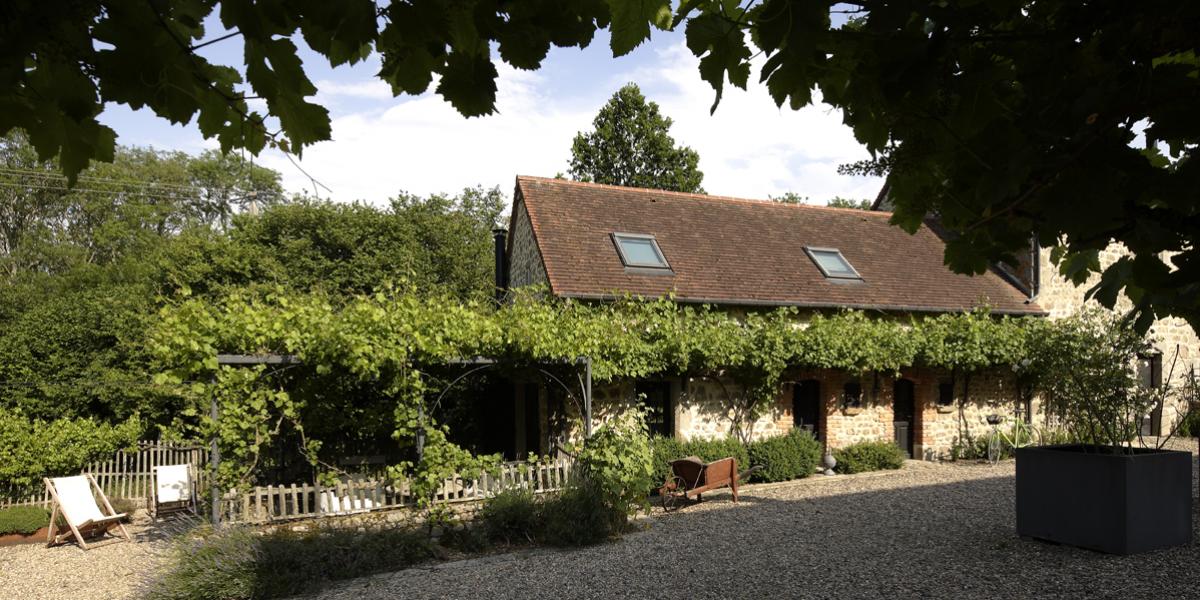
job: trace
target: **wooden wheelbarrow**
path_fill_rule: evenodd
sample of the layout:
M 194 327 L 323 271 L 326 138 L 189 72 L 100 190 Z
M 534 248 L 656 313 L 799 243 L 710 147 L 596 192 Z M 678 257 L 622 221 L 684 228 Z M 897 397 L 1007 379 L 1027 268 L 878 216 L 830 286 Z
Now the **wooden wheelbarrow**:
M 703 493 L 727 486 L 731 488 L 733 501 L 738 502 L 738 481 L 747 477 L 756 469 L 751 469 L 742 474 L 738 473 L 736 459 L 732 457 L 724 458 L 707 464 L 697 457 L 690 456 L 670 463 L 672 472 L 658 491 L 663 508 L 667 511 L 674 511 L 690 501 L 700 502 Z

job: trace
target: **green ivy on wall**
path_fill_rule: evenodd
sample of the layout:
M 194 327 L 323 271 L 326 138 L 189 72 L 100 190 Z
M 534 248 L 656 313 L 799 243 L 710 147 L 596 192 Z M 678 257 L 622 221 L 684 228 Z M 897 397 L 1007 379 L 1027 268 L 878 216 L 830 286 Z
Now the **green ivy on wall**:
M 338 305 L 319 295 L 300 295 L 279 290 L 266 294 L 234 294 L 219 300 L 189 299 L 163 310 L 149 346 L 163 370 L 156 383 L 177 385 L 188 381 L 195 403 L 180 422 L 198 436 L 217 435 L 231 464 L 220 475 L 227 484 L 239 484 L 254 467 L 261 451 L 285 422 L 302 432 L 303 399 L 276 388 L 255 369 L 216 368 L 217 353 L 294 354 L 318 374 L 336 373 L 373 384 L 395 404 L 393 438 L 404 447 L 413 446 L 420 430 L 427 441 L 421 464 L 395 464 L 392 471 L 431 489 L 448 473 L 480 471 L 497 459 L 476 457 L 448 440 L 444 426 L 418 416 L 428 388 L 421 368 L 479 355 L 524 364 L 572 361 L 581 356 L 590 357 L 596 382 L 661 374 L 727 378 L 739 384 L 737 418 L 752 422 L 776 400 L 785 370 L 798 367 L 836 369 L 858 374 L 898 372 L 902 368 L 920 365 L 972 372 L 1021 360 L 1027 333 L 1040 319 L 993 317 L 985 310 L 920 318 L 876 318 L 854 310 L 805 318 L 794 307 L 735 314 L 715 307 L 678 304 L 668 299 L 591 303 L 548 299 L 536 293 L 521 294 L 502 308 L 448 298 L 427 298 L 387 293 L 358 297 Z M 212 394 L 217 394 L 223 415 L 218 424 L 204 416 Z M 316 468 L 320 440 L 305 439 L 305 451 Z

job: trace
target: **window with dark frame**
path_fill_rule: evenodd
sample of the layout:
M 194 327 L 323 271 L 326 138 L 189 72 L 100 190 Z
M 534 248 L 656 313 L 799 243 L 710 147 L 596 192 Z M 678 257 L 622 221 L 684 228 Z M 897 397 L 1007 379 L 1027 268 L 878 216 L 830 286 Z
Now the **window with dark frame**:
M 1139 355 L 1137 361 L 1137 373 L 1140 386 L 1146 389 L 1155 390 L 1162 386 L 1162 355 L 1158 353 Z M 1150 407 L 1150 412 L 1142 417 L 1140 425 L 1140 434 L 1144 436 L 1155 436 L 1161 434 L 1162 416 L 1163 409 L 1161 396 L 1154 406 Z
M 805 247 L 804 249 L 814 263 L 826 278 L 850 280 L 862 280 L 861 276 L 841 253 L 837 248 Z
M 639 268 L 670 270 L 670 266 L 657 242 L 656 238 L 652 235 L 614 232 L 612 236 L 622 262 L 626 267 Z
M 639 381 L 634 388 L 641 405 L 646 409 L 646 416 L 649 433 L 669 438 L 674 436 L 673 408 L 671 401 L 671 393 L 670 383 L 666 381 Z
M 1156 389 L 1161 386 L 1162 354 L 1147 354 L 1138 357 L 1138 374 L 1139 382 L 1143 388 Z
M 938 386 L 938 397 L 937 401 L 938 405 L 944 407 L 953 405 L 954 401 L 954 385 L 953 381 L 941 381 Z
M 856 381 L 852 381 L 844 384 L 843 391 L 843 398 L 842 402 L 844 408 L 859 408 L 862 404 L 862 390 L 861 383 Z

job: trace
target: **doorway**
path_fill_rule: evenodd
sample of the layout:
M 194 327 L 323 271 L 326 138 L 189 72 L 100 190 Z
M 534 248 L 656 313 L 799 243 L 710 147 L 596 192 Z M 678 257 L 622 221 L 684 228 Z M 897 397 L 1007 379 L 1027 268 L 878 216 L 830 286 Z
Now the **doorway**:
M 900 379 L 895 382 L 893 392 L 893 410 L 894 440 L 897 446 L 901 448 L 909 458 L 913 458 L 913 432 L 915 421 L 915 402 L 914 385 L 912 381 L 905 379 Z
M 1162 354 L 1153 354 L 1151 355 L 1143 355 L 1138 357 L 1137 368 L 1139 384 L 1143 389 L 1155 390 L 1162 386 Z M 1150 413 L 1143 416 L 1139 424 L 1140 435 L 1145 437 L 1160 436 L 1162 429 L 1162 417 L 1163 407 L 1161 399 L 1151 409 Z
M 793 389 L 793 411 L 794 427 L 800 428 L 809 431 L 815 439 L 822 440 L 819 421 L 821 409 L 820 392 L 820 383 L 816 380 L 811 380 L 800 381 Z

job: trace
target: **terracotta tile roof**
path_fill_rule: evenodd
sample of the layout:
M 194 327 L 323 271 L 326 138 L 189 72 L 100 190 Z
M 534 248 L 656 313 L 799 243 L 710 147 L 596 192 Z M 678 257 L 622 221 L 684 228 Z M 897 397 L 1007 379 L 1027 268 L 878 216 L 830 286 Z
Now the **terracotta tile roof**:
M 891 213 L 799 205 L 583 183 L 519 175 L 517 179 L 517 198 L 525 203 L 553 294 L 564 297 L 605 298 L 628 294 L 656 297 L 671 293 L 680 301 L 761 306 L 844 307 L 907 311 L 961 311 L 986 303 L 997 313 L 1042 314 L 1043 310 L 994 272 L 972 277 L 952 273 L 943 263 L 944 242 L 925 226 L 912 236 L 887 222 Z M 670 276 L 629 272 L 622 263 L 611 237 L 614 232 L 653 234 L 674 273 Z M 804 251 L 805 246 L 837 248 L 862 276 L 861 282 L 827 280 Z

